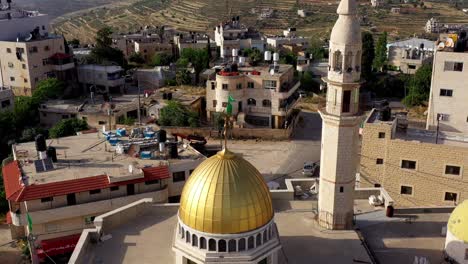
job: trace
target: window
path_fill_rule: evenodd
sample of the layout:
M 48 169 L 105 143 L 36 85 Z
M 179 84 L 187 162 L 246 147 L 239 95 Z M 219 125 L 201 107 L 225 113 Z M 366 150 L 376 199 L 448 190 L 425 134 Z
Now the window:
M 228 84 L 222 84 L 222 89 L 224 90 L 228 90 Z
M 445 61 L 444 67 L 444 71 L 453 71 L 462 72 L 463 70 L 463 62 L 457 62 L 449 61 Z
M 156 180 L 146 181 L 145 180 L 145 185 L 149 185 L 158 184 L 160 183 L 159 179 L 154 179 Z
M 343 60 L 343 56 L 340 51 L 336 51 L 334 54 L 333 61 L 333 67 L 334 71 L 336 71 L 341 72 L 342 70 Z
M 263 107 L 270 107 L 271 109 L 271 101 L 269 100 L 263 100 L 262 103 Z
M 28 83 L 28 79 L 26 78 L 24 78 L 24 83 Z
M 247 101 L 247 105 L 252 106 L 256 106 L 256 100 L 252 98 L 249 98 Z
M 380 139 L 386 138 L 384 137 L 386 136 L 385 132 L 379 132 L 378 137 Z
M 254 89 L 254 82 L 248 82 L 247 84 L 247 88 L 250 89 Z
M 58 226 L 56 224 L 50 223 L 49 223 L 45 224 L 46 233 L 47 232 L 54 232 L 58 231 Z
M 271 89 L 275 90 L 277 87 L 277 81 L 273 80 L 264 80 L 263 83 L 264 89 Z
M 457 193 L 449 192 L 445 192 L 444 201 L 451 201 L 456 202 L 457 200 L 458 193 L 457 195 Z
M 222 107 L 227 107 L 227 102 L 222 102 Z
M 41 201 L 42 203 L 49 202 L 53 201 L 53 197 L 44 197 L 46 198 L 41 198 Z
M 216 107 L 217 105 L 217 100 L 213 100 L 212 104 L 213 102 L 213 107 Z
M 7 48 L 6 51 L 8 53 L 12 53 L 11 48 Z
M 180 171 L 178 172 L 174 172 L 173 175 L 173 182 L 178 182 L 185 181 L 185 171 Z
M 440 96 L 452 97 L 453 94 L 453 90 L 449 89 L 440 89 Z
M 48 45 L 47 44 L 44 48 L 45 51 L 49 51 L 50 49 Z
M 85 217 L 85 224 L 88 225 L 93 224 L 93 222 L 95 218 L 95 216 L 87 216 L 89 217 Z
M 416 65 L 409 64 L 408 67 L 408 68 L 413 70 L 416 69 Z
M 379 165 L 383 164 L 384 160 L 380 158 L 379 157 L 376 161 L 376 164 Z
M 106 121 L 98 121 L 98 124 L 101 125 L 105 125 L 106 123 Z
M 238 90 L 241 90 L 242 88 L 242 83 L 238 83 L 236 86 L 237 91 Z
M 42 62 L 43 66 L 48 65 L 49 64 L 49 60 L 47 59 L 43 59 Z
M 62 119 L 68 119 L 69 117 L 69 115 L 62 115 Z
M 119 190 L 119 186 L 112 186 L 111 188 L 110 186 L 110 191 L 118 191 Z
M 211 82 L 211 90 L 215 90 L 216 87 L 215 82 Z
M 10 77 L 10 81 L 15 81 L 15 77 Z
M 37 53 L 38 52 L 38 48 L 36 46 L 32 46 L 34 47 L 31 47 L 29 51 L 32 53 Z
M 209 251 L 216 251 L 216 241 L 214 239 L 210 239 L 208 243 Z
M 461 167 L 457 166 L 450 165 L 446 165 L 445 170 L 445 174 L 450 175 L 455 175 L 459 176 L 461 171 Z
M 344 191 L 344 187 L 341 186 L 340 189 L 340 193 L 343 193 Z
M 1 107 L 4 108 L 9 107 L 11 104 L 10 100 L 5 100 L 1 102 Z
M 26 64 L 22 64 L 22 69 L 27 69 Z
M 10 68 L 14 68 L 14 64 L 12 62 L 8 62 L 8 67 Z
M 24 53 L 24 48 L 16 48 L 16 53 Z
M 409 169 L 414 170 L 416 169 L 416 161 L 406 160 L 402 160 L 401 164 L 401 168 L 405 169 Z
M 401 186 L 400 194 L 407 195 L 412 195 L 413 193 L 413 187 L 409 186 Z
M 97 194 L 101 193 L 101 189 L 97 189 L 89 191 L 89 194 L 94 195 L 92 194 Z

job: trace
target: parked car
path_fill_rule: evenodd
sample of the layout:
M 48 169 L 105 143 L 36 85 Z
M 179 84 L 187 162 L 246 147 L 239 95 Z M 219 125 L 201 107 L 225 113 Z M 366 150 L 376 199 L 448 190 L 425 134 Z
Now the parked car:
M 305 91 L 300 90 L 301 91 L 298 91 L 300 99 L 301 98 L 305 98 L 307 95 Z
M 305 162 L 304 165 L 302 174 L 308 176 L 314 176 L 319 167 L 319 162 Z

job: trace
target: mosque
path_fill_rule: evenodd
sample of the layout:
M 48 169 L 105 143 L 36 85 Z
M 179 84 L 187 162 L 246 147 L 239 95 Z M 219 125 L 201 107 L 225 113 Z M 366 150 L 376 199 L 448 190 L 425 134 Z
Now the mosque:
M 330 62 L 328 75 L 324 80 L 328 85 L 326 108 L 320 111 L 323 122 L 322 131 L 321 166 L 317 216 L 314 220 L 301 212 L 275 213 L 272 195 L 259 171 L 239 154 L 231 152 L 228 147 L 202 162 L 193 172 L 183 188 L 179 207 L 165 218 L 160 212 L 148 215 L 149 224 L 143 224 L 137 232 L 133 226 L 131 231 L 112 232 L 113 238 L 96 247 L 88 246 L 86 234 L 82 236 L 69 263 L 82 263 L 100 261 L 104 263 L 131 262 L 137 258 L 142 263 L 205 264 L 211 263 L 252 264 L 301 263 L 350 263 L 357 261 L 364 263 L 372 263 L 372 257 L 354 231 L 347 231 L 353 228 L 358 132 L 361 117 L 359 109 L 360 70 L 362 50 L 360 25 L 355 0 L 341 0 L 337 11 L 339 17 L 331 33 L 330 46 Z M 447 256 L 464 264 L 468 255 L 468 200 L 453 212 L 448 225 L 446 249 Z M 103 238 L 105 219 L 111 218 L 107 215 L 95 219 L 98 234 Z M 129 240 L 136 245 L 133 250 L 124 246 Z M 314 222 L 323 229 L 314 232 Z M 174 252 L 171 257 L 167 251 Z

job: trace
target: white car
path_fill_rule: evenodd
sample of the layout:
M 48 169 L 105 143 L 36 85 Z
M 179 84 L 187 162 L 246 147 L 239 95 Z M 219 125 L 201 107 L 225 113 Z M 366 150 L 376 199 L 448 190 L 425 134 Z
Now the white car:
M 307 95 L 305 91 L 300 91 L 298 92 L 299 94 L 300 99 L 301 98 L 305 98 Z
M 304 165 L 302 174 L 305 175 L 309 176 L 313 176 L 314 175 L 316 171 L 319 166 L 318 162 L 305 162 Z

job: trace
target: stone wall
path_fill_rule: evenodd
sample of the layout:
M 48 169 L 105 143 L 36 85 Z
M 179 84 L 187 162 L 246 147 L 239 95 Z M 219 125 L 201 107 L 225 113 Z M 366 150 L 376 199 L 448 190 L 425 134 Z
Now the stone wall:
M 258 138 L 266 140 L 289 140 L 293 130 L 292 128 L 288 129 L 284 129 L 252 128 L 235 128 L 231 130 L 232 132 L 232 137 L 236 139 L 254 139 Z M 171 134 L 176 133 L 188 135 L 192 134 L 207 137 L 218 137 L 218 131 L 212 128 L 202 128 L 180 127 L 160 127 Z
M 376 122 L 374 123 L 366 123 L 363 131 L 360 169 L 361 187 L 373 187 L 377 184 L 381 185 L 395 201 L 395 207 L 421 207 L 444 206 L 454 206 L 454 201 L 445 201 L 445 192 L 456 193 L 458 203 L 468 198 L 468 148 L 462 145 L 467 143 L 461 143 L 456 145 L 426 143 L 395 138 L 393 131 L 394 123 L 384 122 Z M 460 166 L 460 176 L 445 174 L 446 165 Z M 402 160 L 416 161 L 416 169 L 407 169 L 401 168 Z M 411 195 L 401 194 L 401 186 L 413 187 Z M 379 133 L 385 133 L 385 138 L 379 138 Z M 377 159 L 383 159 L 383 164 L 377 164 Z

